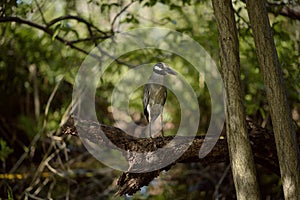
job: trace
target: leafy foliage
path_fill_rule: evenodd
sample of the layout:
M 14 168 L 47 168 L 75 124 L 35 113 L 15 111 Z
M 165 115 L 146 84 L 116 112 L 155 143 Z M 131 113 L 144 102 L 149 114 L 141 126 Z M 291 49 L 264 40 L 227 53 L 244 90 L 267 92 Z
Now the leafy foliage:
M 63 199 L 67 197 L 76 198 L 90 198 L 95 197 L 113 199 L 115 177 L 118 173 L 107 168 L 87 154 L 80 140 L 60 135 L 60 128 L 71 111 L 72 91 L 76 74 L 87 53 L 98 44 L 117 33 L 136 28 L 158 26 L 175 30 L 189 35 L 205 48 L 218 64 L 218 55 L 217 30 L 212 7 L 209 1 L 187 0 L 178 1 L 174 0 L 105 1 L 92 0 L 86 1 L 67 0 L 63 1 L 40 1 L 4 0 L 0 8 L 0 87 L 1 99 L 0 103 L 1 119 L 0 159 L 4 164 L 0 173 L 21 174 L 20 180 L 6 179 L 0 185 L 1 194 L 8 194 L 11 199 L 13 195 L 16 199 L 27 197 Z M 95 97 L 98 119 L 103 123 L 112 125 L 115 123 L 110 110 L 110 97 L 115 85 L 130 68 L 145 63 L 153 63 L 160 61 L 172 63 L 172 67 L 183 75 L 196 92 L 201 110 L 201 120 L 199 124 L 199 134 L 205 133 L 210 119 L 210 97 L 205 83 L 186 60 L 168 52 L 148 50 L 135 51 L 122 56 L 112 63 L 101 80 Z M 191 164 L 179 167 L 137 195 L 132 199 L 185 199 L 190 192 L 189 199 L 204 198 L 212 198 L 214 188 L 225 169 L 223 165 L 205 167 Z M 269 112 L 259 68 L 245 5 L 239 1 L 234 1 L 240 45 L 241 76 L 244 92 L 246 112 L 261 123 L 267 120 Z M 291 108 L 300 107 L 300 58 L 299 53 L 300 46 L 299 21 L 289 19 L 283 16 L 270 14 L 273 33 L 283 71 L 289 102 Z M 180 110 L 175 96 L 170 93 L 166 107 L 166 118 L 171 125 L 168 134 L 174 134 L 180 122 Z M 142 106 L 142 88 L 138 88 L 131 96 L 129 110 L 132 119 L 138 123 L 143 123 Z M 270 178 L 277 189 L 265 195 L 280 196 L 281 192 L 278 188 L 277 178 L 270 175 L 266 179 Z M 31 23 L 21 23 L 14 21 L 3 21 L 9 17 L 17 17 Z M 229 191 L 233 191 L 233 185 L 229 175 L 224 186 Z M 220 195 L 235 198 L 224 189 Z M 203 180 L 209 183 L 206 188 L 203 184 Z M 190 175 L 196 172 L 196 176 Z
M 9 148 L 7 145 L 6 141 L 4 141 L 1 137 L 0 140 L 0 160 L 3 162 L 5 162 L 8 157 L 12 152 L 13 154 L 13 149 Z

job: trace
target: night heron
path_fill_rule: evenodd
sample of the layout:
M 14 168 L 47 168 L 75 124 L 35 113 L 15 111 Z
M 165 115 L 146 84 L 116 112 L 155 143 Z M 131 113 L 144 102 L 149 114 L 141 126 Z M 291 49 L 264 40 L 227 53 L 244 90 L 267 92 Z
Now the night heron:
M 166 64 L 161 62 L 160 62 L 154 65 L 152 74 L 148 81 L 148 83 L 144 85 L 143 103 L 144 113 L 149 124 L 150 132 L 150 138 L 152 138 L 151 129 L 151 125 L 161 114 L 161 119 L 162 137 L 164 137 L 163 124 L 163 111 L 164 105 L 166 101 L 167 95 L 167 89 L 164 85 L 164 83 L 165 75 L 169 74 L 174 75 L 178 74 L 173 70 Z

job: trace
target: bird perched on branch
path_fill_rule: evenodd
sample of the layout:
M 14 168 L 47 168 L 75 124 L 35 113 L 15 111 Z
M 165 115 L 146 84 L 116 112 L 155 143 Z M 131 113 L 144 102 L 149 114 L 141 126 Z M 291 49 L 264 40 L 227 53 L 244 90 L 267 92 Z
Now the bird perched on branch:
M 160 62 L 154 65 L 152 74 L 148 81 L 148 82 L 144 87 L 144 93 L 143 102 L 144 114 L 149 124 L 150 132 L 150 136 L 152 139 L 151 128 L 151 124 L 157 119 L 159 115 L 161 115 L 161 119 L 162 135 L 164 138 L 163 125 L 163 109 L 166 101 L 167 95 L 167 89 L 164 85 L 164 79 L 167 74 L 176 75 L 177 73 L 173 70 L 166 64 L 162 62 Z

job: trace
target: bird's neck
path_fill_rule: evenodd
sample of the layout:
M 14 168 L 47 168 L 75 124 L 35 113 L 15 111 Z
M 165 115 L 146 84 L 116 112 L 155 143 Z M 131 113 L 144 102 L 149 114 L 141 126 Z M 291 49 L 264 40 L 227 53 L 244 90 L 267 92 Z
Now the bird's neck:
M 161 75 L 156 73 L 152 73 L 151 77 L 150 75 L 149 81 L 159 84 L 163 85 L 164 83 L 164 79 L 165 81 L 164 75 Z

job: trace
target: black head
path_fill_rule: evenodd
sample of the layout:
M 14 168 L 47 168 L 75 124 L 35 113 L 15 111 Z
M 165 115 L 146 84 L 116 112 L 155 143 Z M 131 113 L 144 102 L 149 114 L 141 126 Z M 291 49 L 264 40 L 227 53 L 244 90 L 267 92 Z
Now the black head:
M 165 75 L 169 74 L 173 75 L 177 75 L 177 73 L 166 64 L 162 62 L 160 62 L 156 64 L 155 65 L 153 68 L 153 72 L 154 72 L 161 75 Z

